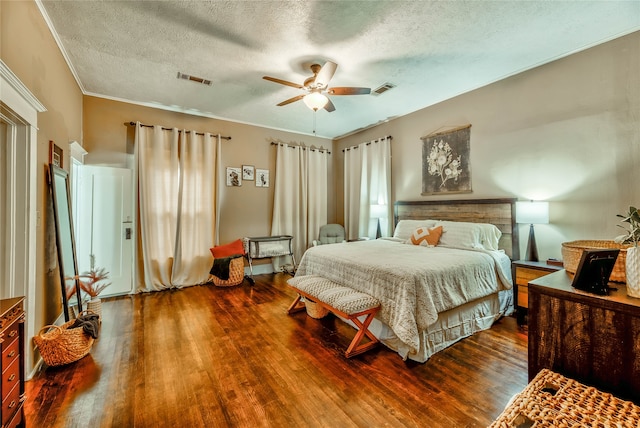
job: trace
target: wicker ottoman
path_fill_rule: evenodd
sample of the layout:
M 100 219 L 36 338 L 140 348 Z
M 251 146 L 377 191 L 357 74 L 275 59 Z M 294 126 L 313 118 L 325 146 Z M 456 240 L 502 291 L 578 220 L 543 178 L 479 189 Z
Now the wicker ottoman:
M 542 369 L 521 393 L 517 394 L 503 412 L 492 424 L 489 428 L 542 427 L 621 427 L 636 428 L 640 427 L 640 407 L 629 401 L 622 400 L 612 395 L 584 385 L 574 380 L 565 377 L 547 369 Z

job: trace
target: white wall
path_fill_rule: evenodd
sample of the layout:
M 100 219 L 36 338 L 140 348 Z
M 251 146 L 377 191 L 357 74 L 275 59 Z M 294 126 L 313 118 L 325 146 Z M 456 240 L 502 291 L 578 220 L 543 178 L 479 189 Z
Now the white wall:
M 640 31 L 585 51 L 509 78 L 337 141 L 334 169 L 336 174 L 336 201 L 339 221 L 343 216 L 342 148 L 387 135 L 392 135 L 393 197 L 398 200 L 444 199 L 451 198 L 516 197 L 520 199 L 550 200 L 550 224 L 535 226 L 540 259 L 561 258 L 561 242 L 580 239 L 611 239 L 621 233 L 616 215 L 626 211 L 629 205 L 640 206 Z M 460 126 L 471 123 L 471 166 L 473 193 L 441 196 L 421 196 L 421 137 L 441 128 Z M 521 230 L 521 254 L 526 248 L 528 228 L 524 225 Z

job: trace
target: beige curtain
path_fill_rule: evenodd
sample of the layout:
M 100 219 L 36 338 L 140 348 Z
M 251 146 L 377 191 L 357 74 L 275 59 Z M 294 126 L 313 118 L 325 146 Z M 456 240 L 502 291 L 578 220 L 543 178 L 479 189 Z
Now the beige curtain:
M 271 235 L 293 235 L 294 254 L 298 262 L 302 255 L 311 244 L 313 240 L 317 238 L 320 226 L 327 224 L 328 161 L 330 154 L 327 152 L 294 145 L 278 144 L 276 155 L 276 166 L 274 186 L 274 204 Z M 283 258 L 279 258 L 274 264 L 281 262 Z M 273 268 L 278 269 L 277 265 Z
M 347 239 L 356 239 L 362 236 L 360 230 L 360 192 L 362 167 L 361 152 L 357 146 L 346 149 L 344 153 L 343 173 L 344 181 L 344 205 L 345 231 Z
M 392 235 L 393 219 L 393 208 L 391 198 L 391 137 L 385 137 L 380 139 L 363 143 L 345 150 L 344 163 L 344 196 L 346 233 L 349 239 L 367 237 L 372 239 L 376 238 L 379 223 L 381 236 L 388 236 Z
M 139 230 L 137 291 L 154 291 L 206 283 L 211 265 L 210 249 L 215 241 L 217 212 L 216 200 L 219 164 L 220 137 L 208 133 L 202 134 L 175 129 L 166 130 L 159 126 L 147 127 L 137 123 L 135 137 L 135 154 L 137 169 Z

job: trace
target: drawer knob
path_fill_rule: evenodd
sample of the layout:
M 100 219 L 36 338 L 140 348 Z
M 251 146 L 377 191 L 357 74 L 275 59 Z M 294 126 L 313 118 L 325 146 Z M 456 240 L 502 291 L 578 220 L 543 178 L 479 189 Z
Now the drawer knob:
M 16 377 L 15 373 L 11 374 L 8 378 L 8 382 L 12 382 Z
M 12 409 L 14 406 L 15 408 L 16 402 L 15 400 L 11 400 L 13 401 L 9 404 L 8 409 Z
M 12 358 L 16 355 L 16 351 L 14 350 L 13 350 L 8 354 L 8 358 Z
M 8 337 L 11 338 L 15 337 L 17 334 L 17 330 L 13 330 L 9 333 Z

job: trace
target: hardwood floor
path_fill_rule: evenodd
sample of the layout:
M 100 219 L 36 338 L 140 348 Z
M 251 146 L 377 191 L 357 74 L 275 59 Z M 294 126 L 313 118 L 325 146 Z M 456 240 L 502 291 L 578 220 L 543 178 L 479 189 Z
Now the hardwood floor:
M 354 333 L 353 329 L 331 316 L 317 321 L 303 312 L 287 317 L 286 309 L 295 296 L 285 282 L 288 274 L 256 275 L 256 284 L 225 288 L 202 286 L 120 298 L 104 302 L 102 331 L 89 356 L 69 366 L 43 369 L 26 384 L 27 399 L 25 407 L 27 427 L 246 427 L 486 427 L 499 415 L 510 398 L 527 385 L 527 336 L 517 326 L 514 318 L 504 318 L 490 329 L 472 336 L 437 354 L 424 364 L 404 360 L 384 346 L 347 360 L 343 354 Z

